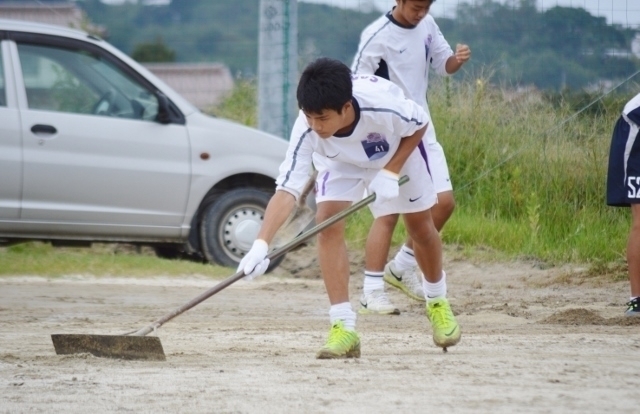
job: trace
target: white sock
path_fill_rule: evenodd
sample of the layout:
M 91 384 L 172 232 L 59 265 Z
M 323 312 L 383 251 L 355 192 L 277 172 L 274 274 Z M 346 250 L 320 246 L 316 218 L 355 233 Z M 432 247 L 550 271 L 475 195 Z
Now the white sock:
M 425 297 L 427 300 L 442 297 L 446 297 L 447 291 L 446 278 L 446 274 L 444 270 L 442 272 L 442 276 L 441 280 L 435 283 L 429 283 L 426 279 L 422 278 L 423 288 L 425 293 Z
M 350 302 L 343 302 L 345 303 L 336 304 L 331 306 L 329 311 L 330 321 L 332 326 L 338 320 L 343 321 L 345 329 L 350 330 L 355 330 L 356 318 L 356 314 L 353 310 Z
M 394 258 L 395 267 L 399 272 L 403 272 L 411 269 L 417 266 L 414 251 L 405 245 L 403 245 Z
M 376 272 L 364 270 L 364 275 L 363 292 L 366 296 L 375 290 L 384 290 L 384 282 L 383 278 L 384 272 Z

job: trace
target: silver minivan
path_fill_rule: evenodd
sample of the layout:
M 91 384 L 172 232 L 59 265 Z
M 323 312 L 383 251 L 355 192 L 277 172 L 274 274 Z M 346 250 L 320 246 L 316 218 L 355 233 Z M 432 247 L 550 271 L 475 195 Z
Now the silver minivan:
M 212 263 L 234 267 L 251 245 L 263 218 L 264 209 L 274 189 L 274 181 L 287 147 L 285 140 L 239 124 L 205 115 L 142 66 L 103 40 L 81 31 L 34 23 L 0 19 L 0 246 L 27 240 L 51 241 L 55 244 L 88 244 L 92 242 L 124 242 L 153 245 L 159 254 L 169 257 L 184 251 L 201 256 Z

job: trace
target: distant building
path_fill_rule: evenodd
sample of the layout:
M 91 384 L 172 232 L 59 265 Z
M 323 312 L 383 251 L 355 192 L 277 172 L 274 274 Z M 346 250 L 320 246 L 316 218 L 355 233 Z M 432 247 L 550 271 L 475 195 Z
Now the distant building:
M 143 65 L 198 108 L 203 110 L 219 104 L 226 94 L 232 91 L 234 84 L 233 78 L 227 66 L 219 63 L 144 63 Z
M 0 18 L 37 22 L 67 27 L 84 30 L 93 34 L 105 37 L 107 31 L 103 27 L 91 24 L 88 18 L 81 9 L 74 4 L 69 2 L 32 4 L 24 4 L 16 1 L 8 3 L 0 3 Z

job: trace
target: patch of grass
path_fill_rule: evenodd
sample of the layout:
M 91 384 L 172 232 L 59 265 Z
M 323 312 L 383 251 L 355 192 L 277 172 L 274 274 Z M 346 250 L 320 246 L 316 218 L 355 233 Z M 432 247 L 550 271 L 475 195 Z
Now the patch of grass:
M 156 257 L 151 251 L 129 248 L 125 245 L 107 245 L 97 244 L 90 248 L 68 248 L 52 247 L 49 243 L 31 242 L 16 245 L 5 248 L 0 248 L 0 276 L 15 275 L 37 275 L 49 277 L 57 277 L 76 274 L 100 276 L 117 276 L 144 277 L 167 276 L 199 276 L 215 278 L 227 277 L 235 273 L 235 269 L 228 268 L 184 260 L 168 260 Z
M 613 262 L 597 261 L 593 261 L 585 276 L 591 278 L 604 278 L 607 280 L 620 281 L 624 281 L 628 280 L 628 267 L 625 259 L 620 259 Z
M 257 89 L 255 81 L 241 79 L 237 80 L 234 88 L 231 93 L 222 103 L 215 107 L 209 109 L 204 112 L 222 118 L 232 120 L 245 125 L 253 127 L 257 127 L 258 118 L 257 109 Z

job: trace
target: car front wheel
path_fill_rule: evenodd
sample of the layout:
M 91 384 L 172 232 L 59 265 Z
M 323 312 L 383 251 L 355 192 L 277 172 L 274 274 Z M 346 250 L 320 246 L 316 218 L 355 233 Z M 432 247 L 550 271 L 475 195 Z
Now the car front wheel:
M 200 228 L 200 236 L 203 254 L 211 262 L 224 266 L 236 268 L 243 257 L 250 249 L 262 224 L 265 210 L 271 195 L 262 191 L 254 189 L 238 189 L 229 191 L 217 196 L 207 204 L 203 212 Z M 277 267 L 285 257 L 283 255 L 271 261 L 268 272 Z

